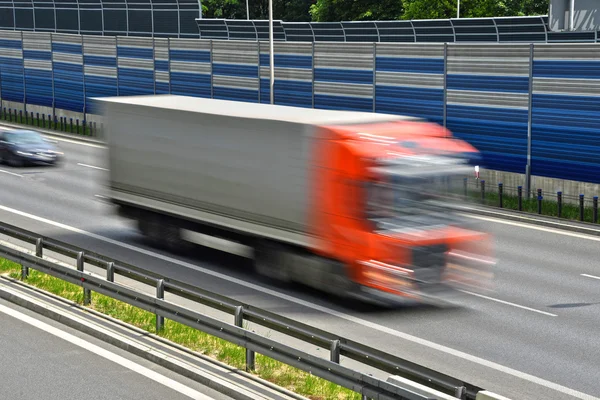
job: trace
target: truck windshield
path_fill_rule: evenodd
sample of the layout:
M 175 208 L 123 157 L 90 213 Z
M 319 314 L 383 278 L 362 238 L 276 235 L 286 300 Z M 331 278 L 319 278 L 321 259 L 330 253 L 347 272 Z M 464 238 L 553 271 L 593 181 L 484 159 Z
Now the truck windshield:
M 375 230 L 388 230 L 401 229 L 429 225 L 449 224 L 454 218 L 449 209 L 443 206 L 452 201 L 452 195 L 457 193 L 461 187 L 463 180 L 463 176 L 438 176 L 433 178 L 417 177 L 410 178 L 394 176 L 385 176 L 381 180 L 367 183 L 367 218 L 376 225 Z

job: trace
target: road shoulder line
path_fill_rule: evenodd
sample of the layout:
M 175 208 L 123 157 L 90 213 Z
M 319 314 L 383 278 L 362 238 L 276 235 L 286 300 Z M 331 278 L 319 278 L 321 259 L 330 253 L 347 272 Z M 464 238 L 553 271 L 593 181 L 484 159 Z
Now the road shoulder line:
M 152 335 L 147 332 L 136 329 L 121 321 L 117 325 L 99 315 L 89 313 L 87 309 L 82 309 L 78 304 L 53 296 L 47 296 L 45 292 L 9 278 L 2 276 L 0 280 L 0 298 L 11 302 L 94 337 L 121 349 L 155 363 L 176 373 L 196 381 L 219 392 L 238 400 L 308 400 L 303 397 L 282 389 L 277 391 L 270 385 L 263 385 L 259 379 L 249 379 L 242 374 L 237 374 L 235 368 L 225 367 L 204 357 L 183 356 L 182 351 L 167 345 L 168 340 L 156 341 L 154 346 L 150 339 Z

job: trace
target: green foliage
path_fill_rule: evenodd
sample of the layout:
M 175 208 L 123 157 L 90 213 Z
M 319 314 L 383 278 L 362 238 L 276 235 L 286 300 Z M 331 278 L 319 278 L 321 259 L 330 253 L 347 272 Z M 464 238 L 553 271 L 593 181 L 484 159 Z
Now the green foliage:
M 395 20 L 401 18 L 403 11 L 403 5 L 401 0 L 318 0 L 309 8 L 313 21 L 321 22 L 332 21 L 380 20 Z
M 246 0 L 202 0 L 202 8 L 203 18 L 246 19 L 247 15 L 246 4 Z M 309 7 L 317 0 L 273 0 L 273 11 L 274 19 L 288 21 L 310 21 Z M 248 4 L 250 13 L 250 19 L 257 20 L 264 20 L 268 19 L 268 0 L 248 0 Z
M 273 0 L 274 19 L 286 21 L 315 21 L 320 22 L 337 21 L 424 19 L 456 18 L 457 10 L 457 0 Z M 541 15 L 547 14 L 549 5 L 547 0 L 460 0 L 460 18 Z M 246 19 L 246 0 L 202 0 L 203 18 Z M 248 0 L 250 18 L 256 20 L 263 20 L 268 19 L 268 0 Z
M 544 15 L 548 13 L 549 4 L 547 0 L 461 0 L 460 5 L 460 18 L 467 18 L 496 17 L 513 16 Z M 457 12 L 457 0 L 403 0 L 405 9 L 402 19 L 427 19 L 450 18 L 456 18 Z

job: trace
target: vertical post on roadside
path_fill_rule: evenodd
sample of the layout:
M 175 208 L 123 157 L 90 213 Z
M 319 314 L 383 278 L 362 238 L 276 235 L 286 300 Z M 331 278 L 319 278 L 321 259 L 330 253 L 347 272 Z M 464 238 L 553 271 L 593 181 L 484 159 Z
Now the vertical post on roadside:
M 499 208 L 503 208 L 503 183 L 499 183 L 498 185 L 499 197 Z
M 522 211 L 522 186 L 518 186 L 517 190 L 518 200 L 518 211 Z
M 114 262 L 108 262 L 107 264 L 106 273 L 106 277 L 107 281 L 112 282 L 114 282 Z
M 82 252 L 78 252 L 76 264 L 77 264 L 77 270 L 80 272 L 84 272 L 84 252 L 80 251 Z M 83 301 L 84 305 L 89 305 L 91 302 L 91 290 L 87 288 L 83 287 Z M 81 279 L 82 285 L 85 281 L 85 278 L 82 277 Z
M 330 360 L 335 363 L 340 363 L 340 340 L 335 339 L 337 340 L 332 340 L 330 348 Z
M 36 257 L 42 258 L 43 256 L 43 239 L 41 238 L 37 238 L 36 241 L 36 251 L 35 249 Z
M 274 46 L 273 39 L 274 41 L 273 22 L 273 0 L 269 0 L 269 45 L 270 49 L 269 53 L 270 57 L 270 104 L 274 104 L 274 82 L 275 78 L 274 71 Z
M 594 196 L 593 199 L 593 223 L 597 223 L 598 221 L 598 196 Z
M 559 218 L 563 217 L 562 216 L 562 193 L 563 192 L 559 191 L 557 193 L 557 206 L 558 208 L 557 213 Z
M 580 194 L 579 201 L 580 221 L 584 221 L 584 194 Z
M 246 348 L 246 371 L 251 371 L 255 370 L 255 352 L 252 350 Z M 235 310 L 234 317 L 234 324 L 239 327 L 243 328 L 243 306 L 237 306 Z
M 537 194 L 538 210 L 538 214 L 541 214 L 542 212 L 542 202 L 543 198 L 542 193 L 542 189 L 537 189 Z
M 468 195 L 468 178 L 464 178 L 464 193 L 465 199 Z
M 484 203 L 485 201 L 485 180 L 482 180 L 481 183 L 481 202 Z
M 156 284 L 156 298 L 161 300 L 164 299 L 164 281 L 163 279 L 159 279 Z M 164 329 L 164 317 L 160 315 L 156 314 L 156 333 L 158 333 Z

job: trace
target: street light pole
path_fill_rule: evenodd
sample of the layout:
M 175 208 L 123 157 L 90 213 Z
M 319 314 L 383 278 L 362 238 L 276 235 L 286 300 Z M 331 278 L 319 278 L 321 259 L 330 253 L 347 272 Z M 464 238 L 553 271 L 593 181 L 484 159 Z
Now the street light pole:
M 270 104 L 274 104 L 274 55 L 273 32 L 273 0 L 269 0 L 269 40 L 270 52 L 269 50 L 270 58 Z
M 251 19 L 249 17 L 249 0 L 246 0 L 247 17 L 247 20 Z
M 457 19 L 460 18 L 460 0 L 457 0 Z

